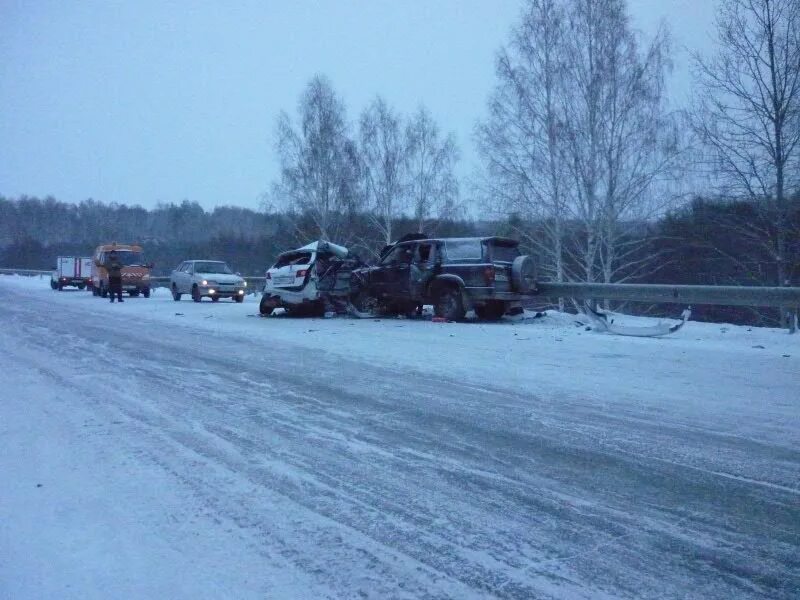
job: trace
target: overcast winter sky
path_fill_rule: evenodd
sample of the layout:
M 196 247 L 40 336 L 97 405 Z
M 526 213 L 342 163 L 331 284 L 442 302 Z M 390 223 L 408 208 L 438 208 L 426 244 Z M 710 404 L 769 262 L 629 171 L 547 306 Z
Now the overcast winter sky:
M 0 0 L 0 196 L 47 195 L 74 202 L 89 198 L 153 207 L 159 201 L 195 200 L 207 208 L 224 204 L 256 207 L 278 172 L 272 137 L 278 112 L 284 108 L 294 116 L 298 98 L 311 75 L 325 73 L 345 100 L 351 120 L 378 92 L 405 114 L 425 102 L 444 129 L 455 132 L 464 157 L 459 172 L 466 176 L 477 161 L 471 135 L 475 122 L 484 116 L 485 101 L 494 83 L 493 63 L 496 51 L 506 40 L 522 6 L 520 0 L 353 0 L 176 1 Z M 650 35 L 663 18 L 671 28 L 676 49 L 672 88 L 676 101 L 683 102 L 689 91 L 688 57 L 683 47 L 709 52 L 714 10 L 712 0 L 629 0 L 635 26 Z

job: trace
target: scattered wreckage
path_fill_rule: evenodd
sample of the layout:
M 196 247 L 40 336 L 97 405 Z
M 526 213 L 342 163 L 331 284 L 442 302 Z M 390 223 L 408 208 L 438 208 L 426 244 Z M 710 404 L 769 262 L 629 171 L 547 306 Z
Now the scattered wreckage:
M 523 314 L 523 305 L 536 297 L 536 269 L 533 257 L 520 253 L 518 241 L 504 237 L 432 238 L 424 234 L 409 234 L 382 249 L 377 265 L 368 266 L 346 247 L 321 240 L 281 253 L 274 265 L 267 270 L 259 311 L 262 316 L 270 316 L 277 307 L 294 315 L 315 316 L 346 314 L 367 319 L 379 315 L 421 315 L 423 306 L 432 304 L 435 321 L 461 321 L 471 309 L 482 320 L 497 320 L 506 315 Z M 619 335 L 654 337 L 676 332 L 685 324 L 691 314 L 688 308 L 682 315 L 683 321 L 677 325 L 659 324 L 651 327 L 628 327 L 615 324 L 612 317 L 587 305 L 586 313 L 596 330 Z
M 448 238 L 431 238 L 423 234 L 410 234 L 382 250 L 379 262 L 375 265 L 354 270 L 351 281 L 351 297 L 358 312 L 379 311 L 400 314 L 420 314 L 423 304 L 433 305 L 435 317 L 453 321 L 461 321 L 472 308 L 481 319 L 497 320 L 510 311 L 521 311 L 523 301 L 533 299 L 536 283 L 536 270 L 533 258 L 520 253 L 517 240 L 499 237 Z
M 279 255 L 275 264 L 266 271 L 264 287 L 259 309 L 261 315 L 269 315 L 277 308 L 283 308 L 291 314 L 314 316 L 321 316 L 327 312 L 346 313 L 349 307 L 351 294 L 351 274 L 353 269 L 365 265 L 358 257 L 352 255 L 347 248 L 327 241 L 319 240 L 297 249 L 284 252 Z
M 376 265 L 368 267 L 345 247 L 321 240 L 281 254 L 276 262 L 266 273 L 260 313 L 267 316 L 279 307 L 296 314 L 350 313 L 356 316 L 371 316 L 375 314 L 421 314 L 423 305 L 432 304 L 436 317 L 454 321 L 462 320 L 468 311 L 473 309 L 480 318 L 496 321 L 509 311 L 521 312 L 522 302 L 533 297 L 536 275 L 532 257 L 520 254 L 517 241 L 499 237 L 451 238 L 430 238 L 423 234 L 411 234 L 384 248 Z
M 595 330 L 622 336 L 641 337 L 658 337 L 671 334 L 677 332 L 684 326 L 691 316 L 691 307 L 686 308 L 681 315 L 681 321 L 676 324 L 671 324 L 659 322 L 655 325 L 638 327 L 626 326 L 616 324 L 609 313 L 599 311 L 587 303 L 584 312 L 593 324 Z

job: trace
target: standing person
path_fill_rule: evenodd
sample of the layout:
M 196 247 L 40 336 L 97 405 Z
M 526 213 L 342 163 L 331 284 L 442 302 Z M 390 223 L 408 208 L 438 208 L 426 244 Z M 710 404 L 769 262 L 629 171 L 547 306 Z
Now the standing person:
M 116 294 L 119 302 L 123 302 L 122 293 L 122 263 L 119 258 L 116 251 L 112 250 L 108 255 L 104 265 L 108 273 L 110 302 L 114 303 L 114 295 Z

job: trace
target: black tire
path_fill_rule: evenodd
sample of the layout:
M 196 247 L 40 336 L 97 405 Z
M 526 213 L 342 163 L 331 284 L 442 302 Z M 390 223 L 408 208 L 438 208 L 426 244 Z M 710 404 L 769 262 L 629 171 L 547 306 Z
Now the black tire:
M 237 295 L 233 297 L 233 298 L 236 303 L 242 303 L 244 299 L 244 295 Z
M 532 257 L 527 255 L 523 255 L 515 258 L 512 264 L 512 283 L 513 287 L 516 292 L 525 294 L 530 292 L 536 288 L 536 268 L 535 263 Z
M 173 283 L 171 290 L 172 296 L 174 301 L 180 301 L 181 299 L 182 294 L 177 292 L 177 287 Z
M 475 309 L 476 315 L 480 318 L 485 320 L 494 321 L 499 320 L 505 313 L 507 309 L 507 305 L 503 301 L 491 300 L 482 306 L 476 306 Z
M 434 307 L 434 312 L 435 316 L 451 321 L 459 321 L 464 319 L 466 312 L 464 305 L 462 292 L 459 286 L 452 285 L 448 285 L 440 288 L 436 296 Z
M 197 285 L 193 285 L 191 293 L 192 300 L 195 302 L 200 302 L 201 300 L 201 296 L 199 292 L 199 289 Z
M 76 285 L 79 290 L 82 290 L 86 288 L 85 284 L 81 283 Z
M 218 302 L 220 298 L 216 295 L 212 296 L 211 297 L 212 302 Z
M 151 294 L 151 290 L 148 286 L 148 288 L 143 288 L 142 290 L 142 294 L 144 297 L 145 298 L 149 298 Z
M 274 308 L 269 301 L 269 296 L 263 295 L 260 301 L 259 307 L 259 311 L 261 315 L 266 316 L 271 315 L 274 310 Z
M 50 282 L 50 286 L 52 290 L 56 290 L 58 286 L 57 286 L 56 282 L 51 279 Z

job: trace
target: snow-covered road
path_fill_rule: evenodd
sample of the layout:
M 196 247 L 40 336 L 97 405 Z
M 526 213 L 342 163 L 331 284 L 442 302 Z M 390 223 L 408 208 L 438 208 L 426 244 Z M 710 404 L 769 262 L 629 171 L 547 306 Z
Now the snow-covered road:
M 589 333 L 562 314 L 527 323 L 434 324 L 427 321 L 257 318 L 257 299 L 248 296 L 244 304 L 173 302 L 164 290 L 114 306 L 85 292 L 54 292 L 40 279 L 0 278 L 0 598 L 715 598 L 796 598 L 800 587 L 800 339 L 778 331 L 692 323 L 672 339 L 630 339 Z

